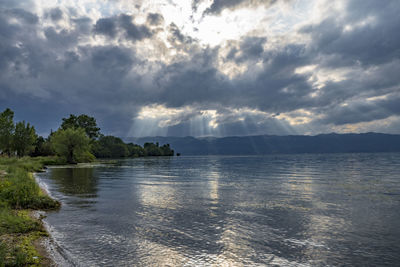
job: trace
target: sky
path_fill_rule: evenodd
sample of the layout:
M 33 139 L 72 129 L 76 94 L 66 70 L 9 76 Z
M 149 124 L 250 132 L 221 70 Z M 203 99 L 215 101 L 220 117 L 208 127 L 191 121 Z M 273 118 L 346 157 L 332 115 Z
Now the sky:
M 400 1 L 395 0 L 144 0 L 0 0 L 0 109 L 11 108 L 17 121 L 24 120 L 33 124 L 39 134 L 46 135 L 60 126 L 61 118 L 74 114 L 87 114 L 96 118 L 103 133 L 124 137 L 157 136 L 225 136 L 271 134 L 278 135 L 301 134 L 378 132 L 400 134 Z

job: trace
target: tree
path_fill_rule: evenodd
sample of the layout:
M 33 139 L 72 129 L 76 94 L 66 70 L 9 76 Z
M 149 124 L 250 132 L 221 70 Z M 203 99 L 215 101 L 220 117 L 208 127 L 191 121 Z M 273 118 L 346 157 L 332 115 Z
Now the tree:
M 50 138 L 46 138 L 46 139 L 41 136 L 39 136 L 36 141 L 34 145 L 34 149 L 30 155 L 31 156 L 35 157 L 40 156 L 50 156 L 55 155 L 55 154 L 50 141 Z
M 161 156 L 161 152 L 159 148 L 158 143 L 157 144 L 151 143 L 146 142 L 144 145 L 145 155 L 148 156 Z
M 171 149 L 169 144 L 165 144 L 161 147 L 160 147 L 163 156 L 173 156 L 174 154 L 174 150 Z
M 123 140 L 117 137 L 111 136 L 102 136 L 93 145 L 93 152 L 96 157 L 103 158 L 114 158 L 127 157 L 129 154 L 128 146 L 123 142 Z
M 83 114 L 76 116 L 72 114 L 71 113 L 69 118 L 63 118 L 62 121 L 61 129 L 65 130 L 71 128 L 77 129 L 78 128 L 83 128 L 88 137 L 92 140 L 94 140 L 100 136 L 100 128 L 97 127 L 96 119 L 87 115 Z
M 64 130 L 62 128 L 55 132 L 51 138 L 51 142 L 56 153 L 66 159 L 68 163 L 72 163 L 73 164 L 82 161 L 89 161 L 95 157 L 89 153 L 90 146 L 90 140 L 83 128 L 68 128 Z
M 8 108 L 1 113 L 0 114 L 0 149 L 3 153 L 7 153 L 10 157 L 12 150 L 12 144 L 13 134 L 15 127 L 13 120 L 14 114 L 14 112 Z
M 13 138 L 13 145 L 14 149 L 19 157 L 25 156 L 33 150 L 34 146 L 33 146 L 37 138 L 36 131 L 35 133 L 35 128 L 28 123 L 25 126 L 25 121 L 21 121 L 23 122 L 18 122 L 15 127 L 15 132 Z
M 126 144 L 127 147 L 129 152 L 128 155 L 130 157 L 141 157 L 145 156 L 145 153 L 144 148 L 139 145 L 131 143 Z

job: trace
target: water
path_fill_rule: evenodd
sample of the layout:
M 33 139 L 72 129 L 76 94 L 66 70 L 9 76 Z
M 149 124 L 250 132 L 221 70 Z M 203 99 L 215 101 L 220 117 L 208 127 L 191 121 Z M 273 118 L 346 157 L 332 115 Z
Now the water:
M 102 164 L 71 168 L 55 167 L 37 177 L 48 187 L 51 194 L 62 202 L 61 211 L 49 213 L 46 222 L 50 227 L 55 242 L 62 248 L 65 255 L 77 266 L 309 266 L 346 265 L 367 266 L 398 265 L 400 260 L 400 154 L 330 154 L 326 155 L 290 155 L 233 157 L 225 156 L 150 158 L 120 160 L 113 164 Z

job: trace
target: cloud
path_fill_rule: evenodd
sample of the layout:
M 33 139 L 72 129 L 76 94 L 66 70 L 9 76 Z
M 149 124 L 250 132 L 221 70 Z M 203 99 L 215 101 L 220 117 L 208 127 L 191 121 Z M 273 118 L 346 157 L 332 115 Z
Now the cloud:
M 244 7 L 255 7 L 260 5 L 264 5 L 268 7 L 273 5 L 278 2 L 280 1 L 278 0 L 213 0 L 213 1 L 210 7 L 205 10 L 205 14 L 219 14 L 225 9 L 234 9 Z M 195 0 L 192 4 L 196 7 L 198 5 L 199 1 Z
M 59 8 L 53 8 L 48 11 L 47 16 L 50 17 L 51 20 L 56 22 L 62 19 L 63 17 L 63 13 L 61 9 Z
M 330 113 L 325 115 L 321 120 L 324 123 L 331 123 L 335 125 L 351 124 L 363 122 L 367 122 L 384 119 L 395 115 L 400 116 L 400 107 L 398 104 L 400 100 L 400 94 L 392 94 L 381 97 L 374 98 L 374 97 L 364 100 L 359 100 L 341 105 L 336 106 Z
M 161 25 L 164 21 L 164 19 L 162 15 L 157 13 L 149 13 L 147 16 L 147 23 L 154 26 L 157 25 Z
M 107 75 L 109 79 L 115 76 L 120 77 L 130 71 L 133 61 L 130 54 L 120 48 L 115 46 L 113 47 L 106 47 L 102 46 L 102 47 L 91 48 L 91 61 L 92 65 L 95 70 L 99 70 L 103 75 Z
M 116 17 L 102 18 L 97 21 L 94 27 L 94 34 L 100 34 L 105 35 L 111 38 L 115 38 L 118 33 L 122 33 L 125 38 L 132 41 L 139 41 L 152 36 L 152 33 L 149 28 L 145 25 L 137 25 L 133 23 L 133 18 L 131 15 L 121 14 Z
M 393 1 L 378 2 L 374 1 L 359 2 L 361 1 L 347 1 L 345 16 L 339 17 L 333 14 L 319 23 L 308 25 L 302 28 L 301 32 L 309 34 L 312 40 L 311 47 L 314 53 L 318 54 L 335 56 L 337 59 L 335 63 L 339 66 L 356 64 L 371 65 L 381 64 L 400 57 L 400 37 L 394 33 L 400 29 L 400 18 L 396 15 L 400 10 L 400 6 Z M 335 66 L 332 61 L 330 66 Z
M 106 35 L 112 38 L 114 38 L 116 35 L 118 31 L 117 30 L 117 24 L 113 18 L 104 18 L 97 20 L 97 21 L 94 27 L 94 33 L 97 34 L 101 34 Z
M 71 113 L 87 113 L 95 116 L 106 133 L 120 135 L 153 133 L 176 135 L 225 135 L 315 133 L 351 129 L 355 131 L 375 129 L 375 122 L 383 127 L 381 131 L 393 132 L 399 129 L 400 39 L 398 33 L 400 29 L 400 4 L 395 1 L 342 1 L 337 9 L 324 9 L 322 4 L 314 6 L 317 17 L 304 16 L 299 22 L 295 21 L 290 29 L 275 32 L 265 30 L 274 23 L 279 24 L 279 16 L 272 11 L 261 19 L 263 27 L 244 33 L 238 38 L 211 46 L 201 41 L 192 29 L 200 21 L 193 20 L 194 25 L 186 25 L 181 21 L 172 19 L 150 4 L 142 6 L 127 14 L 122 2 L 109 2 L 110 9 L 106 9 L 103 2 L 92 1 L 70 7 L 61 1 L 59 6 L 41 5 L 23 1 L 17 3 L 2 0 L 0 13 L 0 107 L 10 106 L 22 117 L 32 113 L 43 114 L 39 107 L 49 110 L 46 119 L 54 122 Z M 210 18 L 223 16 L 223 10 L 262 5 L 276 5 L 278 1 L 236 1 L 213 1 L 206 9 L 205 2 L 194 1 L 185 8 L 196 8 L 202 5 L 198 12 L 206 11 Z M 33 122 L 43 132 L 57 123 L 45 123 L 37 119 Z M 102 6 L 97 13 L 89 8 L 90 4 Z M 161 115 L 153 119 L 142 115 L 147 110 L 149 114 Z M 32 106 L 27 109 L 26 98 Z M 52 116 L 51 109 L 58 109 Z
M 262 54 L 264 51 L 264 46 L 266 42 L 267 39 L 264 37 L 248 36 L 250 37 L 245 37 L 240 44 L 239 47 L 232 47 L 226 56 L 227 61 L 228 60 L 233 60 L 238 64 L 251 60 L 259 60 L 262 58 Z
M 15 9 L 10 9 L 6 10 L 6 13 L 10 15 L 10 16 L 23 21 L 24 23 L 29 24 L 34 24 L 38 23 L 39 19 L 38 16 L 22 9 L 18 8 L 13 8 Z
M 142 39 L 151 37 L 152 34 L 148 28 L 144 25 L 135 25 L 132 21 L 132 16 L 126 15 L 124 14 L 119 16 L 120 27 L 124 29 L 126 33 L 126 37 L 131 40 L 142 40 Z

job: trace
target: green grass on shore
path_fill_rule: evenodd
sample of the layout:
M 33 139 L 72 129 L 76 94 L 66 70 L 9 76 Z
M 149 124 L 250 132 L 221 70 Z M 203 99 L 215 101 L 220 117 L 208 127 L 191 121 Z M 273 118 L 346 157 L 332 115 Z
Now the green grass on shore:
M 48 210 L 60 208 L 60 203 L 52 199 L 43 193 L 35 181 L 32 172 L 37 172 L 42 171 L 45 165 L 51 165 L 60 164 L 64 163 L 57 157 L 42 157 L 32 158 L 28 157 L 20 158 L 16 158 L 0 157 L 0 267 L 5 266 L 40 266 L 40 257 L 34 247 L 33 242 L 41 236 L 47 235 L 40 221 L 34 219 L 29 215 L 32 210 Z

